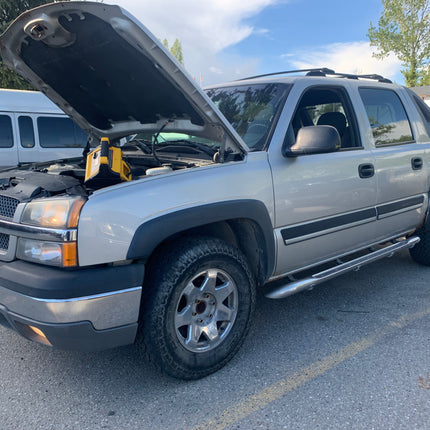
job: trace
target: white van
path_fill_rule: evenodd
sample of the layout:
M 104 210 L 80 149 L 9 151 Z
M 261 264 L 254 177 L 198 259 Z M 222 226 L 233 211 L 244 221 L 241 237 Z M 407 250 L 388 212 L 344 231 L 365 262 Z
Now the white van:
M 40 92 L 0 89 L 0 169 L 25 162 L 33 162 L 80 156 L 87 142 L 87 134 L 78 127 L 65 113 Z

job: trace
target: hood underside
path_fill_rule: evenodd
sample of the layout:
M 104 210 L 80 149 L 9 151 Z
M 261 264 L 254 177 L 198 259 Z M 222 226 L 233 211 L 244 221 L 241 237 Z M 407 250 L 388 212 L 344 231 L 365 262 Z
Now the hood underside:
M 3 61 L 42 91 L 91 135 L 97 138 L 106 136 L 114 139 L 143 131 L 156 132 L 168 121 L 165 131 L 191 133 L 221 142 L 235 152 L 248 149 L 230 125 L 209 99 L 151 33 L 131 15 L 117 6 L 88 2 L 63 2 L 40 7 L 24 13 L 16 20 L 0 38 L 0 47 Z

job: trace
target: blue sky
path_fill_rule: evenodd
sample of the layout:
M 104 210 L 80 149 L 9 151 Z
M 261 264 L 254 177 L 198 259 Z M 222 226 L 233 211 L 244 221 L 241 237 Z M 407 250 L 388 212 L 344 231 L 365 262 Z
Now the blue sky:
M 382 0 L 180 0 L 117 0 L 116 2 L 134 15 L 160 39 L 167 38 L 172 44 L 176 37 L 182 42 L 186 70 L 200 82 L 201 78 L 204 86 L 256 74 L 300 68 L 323 66 L 347 73 L 378 73 L 402 83 L 401 65 L 393 55 L 383 61 L 374 59 L 366 36 L 370 21 L 376 24 L 382 11 Z
M 265 55 L 269 54 L 274 57 L 283 52 L 296 51 L 298 47 L 308 49 L 313 49 L 317 46 L 340 42 L 347 42 L 364 40 L 371 20 L 376 23 L 382 9 L 380 0 L 362 0 L 358 1 L 344 0 L 291 0 L 291 1 L 267 7 L 255 16 L 247 20 L 256 29 L 263 29 L 268 32 L 260 34 L 258 32 L 231 48 L 248 55 Z

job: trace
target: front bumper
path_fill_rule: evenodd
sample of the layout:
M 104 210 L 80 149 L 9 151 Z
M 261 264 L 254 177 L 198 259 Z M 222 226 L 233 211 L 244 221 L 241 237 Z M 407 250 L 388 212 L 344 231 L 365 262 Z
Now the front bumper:
M 26 338 L 63 349 L 88 350 L 100 350 L 133 343 L 137 330 L 144 269 L 144 264 L 92 268 L 67 271 L 50 267 L 41 266 L 21 261 L 15 261 L 8 263 L 0 263 L 0 324 L 13 329 Z

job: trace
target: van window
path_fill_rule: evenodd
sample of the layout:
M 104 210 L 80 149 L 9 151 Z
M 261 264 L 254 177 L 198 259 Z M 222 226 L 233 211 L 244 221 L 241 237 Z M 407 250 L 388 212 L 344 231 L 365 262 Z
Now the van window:
M 13 135 L 11 118 L 7 115 L 0 115 L 0 148 L 9 148 L 13 147 Z
M 18 120 L 21 146 L 25 148 L 31 148 L 35 146 L 34 130 L 32 118 L 28 116 L 19 116 Z
M 41 147 L 48 148 L 72 148 L 85 147 L 88 138 L 85 132 L 84 132 L 69 118 L 45 117 L 38 117 L 37 121 L 39 134 L 39 140 Z

